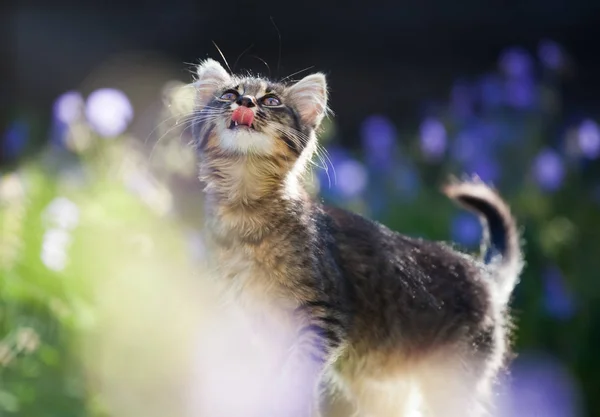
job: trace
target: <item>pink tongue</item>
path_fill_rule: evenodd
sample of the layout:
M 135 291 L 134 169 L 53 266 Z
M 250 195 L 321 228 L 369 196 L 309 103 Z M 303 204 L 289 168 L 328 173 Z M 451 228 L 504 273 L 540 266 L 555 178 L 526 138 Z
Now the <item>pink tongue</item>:
M 254 116 L 254 112 L 249 108 L 244 106 L 240 106 L 234 110 L 232 116 L 231 120 L 238 123 L 238 124 L 250 126 L 253 122 Z

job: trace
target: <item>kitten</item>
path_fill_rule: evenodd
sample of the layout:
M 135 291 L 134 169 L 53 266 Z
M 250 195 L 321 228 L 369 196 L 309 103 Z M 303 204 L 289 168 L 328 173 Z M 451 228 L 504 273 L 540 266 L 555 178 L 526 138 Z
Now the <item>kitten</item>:
M 507 206 L 495 192 L 479 181 L 453 182 L 443 190 L 450 198 L 479 214 L 486 227 L 485 260 L 474 259 L 441 243 L 406 237 L 361 216 L 311 200 L 302 185 L 302 176 L 316 148 L 316 133 L 327 110 L 328 91 L 324 75 L 316 72 L 295 83 L 283 84 L 256 77 L 231 75 L 215 60 L 207 59 L 197 67 L 194 137 L 200 159 L 200 179 L 205 187 L 207 243 L 215 279 L 227 300 L 241 312 L 240 317 L 268 349 L 273 379 L 260 391 L 264 397 L 259 410 L 245 415 L 305 417 L 319 415 L 381 417 L 392 416 L 473 417 L 486 415 L 491 386 L 507 354 L 507 304 L 522 267 L 518 233 Z M 239 341 L 226 348 L 250 349 L 252 344 Z

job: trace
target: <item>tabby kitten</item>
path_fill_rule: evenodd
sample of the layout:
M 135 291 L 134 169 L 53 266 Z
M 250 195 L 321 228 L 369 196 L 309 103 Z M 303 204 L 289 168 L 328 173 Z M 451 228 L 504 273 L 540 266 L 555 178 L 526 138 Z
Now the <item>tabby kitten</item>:
M 486 415 L 491 387 L 507 353 L 507 304 L 522 267 L 518 233 L 507 206 L 495 192 L 479 181 L 455 182 L 443 189 L 449 197 L 479 214 L 486 227 L 485 260 L 474 259 L 441 243 L 406 237 L 361 216 L 311 200 L 302 185 L 302 176 L 316 148 L 316 133 L 327 110 L 327 86 L 323 73 L 312 74 L 295 83 L 284 84 L 252 76 L 233 76 L 214 60 L 206 59 L 197 68 L 194 134 L 200 161 L 200 179 L 205 186 L 207 240 L 214 277 L 225 299 L 241 311 L 240 318 L 268 351 L 268 383 L 252 395 L 254 409 L 246 408 L 245 415 L 305 417 L 318 415 L 380 417 L 392 416 L 471 417 Z M 226 400 L 212 408 L 212 415 L 228 416 Z M 251 349 L 252 342 L 229 343 L 229 348 Z M 231 405 L 239 399 L 229 398 Z

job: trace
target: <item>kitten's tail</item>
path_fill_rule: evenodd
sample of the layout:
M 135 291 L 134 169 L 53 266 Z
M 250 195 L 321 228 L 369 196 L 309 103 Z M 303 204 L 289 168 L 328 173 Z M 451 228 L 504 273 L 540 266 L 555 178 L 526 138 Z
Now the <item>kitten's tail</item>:
M 478 214 L 483 226 L 484 232 L 482 243 L 482 253 L 485 263 L 494 266 L 499 300 L 502 304 L 508 303 L 512 292 L 518 281 L 523 264 L 519 234 L 515 220 L 511 214 L 508 206 L 495 190 L 478 180 L 453 182 L 442 188 L 445 194 L 465 208 Z

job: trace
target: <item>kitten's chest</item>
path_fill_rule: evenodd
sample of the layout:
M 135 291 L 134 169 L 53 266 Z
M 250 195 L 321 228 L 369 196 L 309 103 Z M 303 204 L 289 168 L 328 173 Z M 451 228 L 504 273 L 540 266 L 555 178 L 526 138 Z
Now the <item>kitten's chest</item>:
M 235 248 L 214 250 L 213 255 L 215 278 L 224 297 L 238 305 L 246 306 L 251 309 L 259 309 L 266 306 L 277 306 L 272 308 L 278 308 L 284 310 L 293 309 L 297 307 L 296 297 L 288 284 L 296 279 L 285 269 L 286 257 L 276 257 L 267 249 L 260 252 L 254 248 L 240 246 Z

